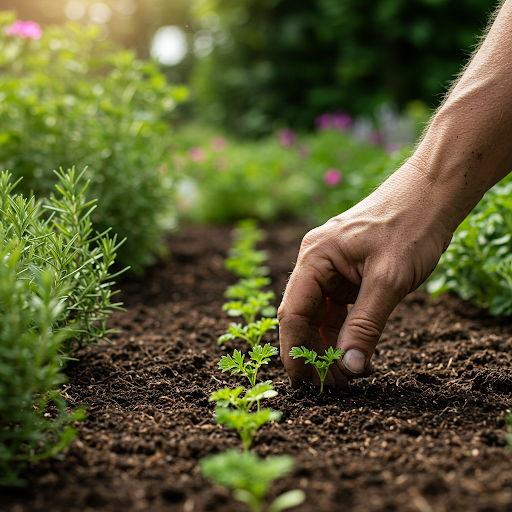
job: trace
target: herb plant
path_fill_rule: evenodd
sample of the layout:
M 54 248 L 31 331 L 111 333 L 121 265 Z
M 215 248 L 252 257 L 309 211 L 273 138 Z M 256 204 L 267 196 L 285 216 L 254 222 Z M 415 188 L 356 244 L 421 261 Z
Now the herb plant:
M 274 318 L 267 318 L 251 323 L 245 326 L 241 324 L 233 324 L 229 326 L 229 331 L 218 338 L 218 343 L 219 345 L 229 340 L 240 338 L 245 339 L 253 349 L 254 348 L 259 345 L 263 336 L 270 330 L 275 329 L 278 324 L 278 320 Z
M 331 346 L 326 350 L 324 355 L 319 356 L 315 351 L 307 349 L 307 348 L 303 346 L 301 347 L 293 347 L 290 352 L 290 355 L 295 359 L 303 357 L 306 359 L 305 363 L 309 363 L 313 365 L 317 371 L 321 382 L 320 392 L 323 392 L 324 383 L 329 366 L 336 360 L 341 358 L 344 353 L 340 348 L 335 351 Z
M 247 377 L 252 386 L 256 386 L 256 379 L 259 368 L 264 364 L 268 364 L 270 357 L 279 354 L 276 348 L 267 343 L 263 346 L 259 345 L 255 345 L 249 353 L 250 358 L 249 361 L 245 362 L 245 356 L 246 355 L 235 349 L 233 355 L 234 356 L 229 355 L 223 356 L 218 364 L 219 367 L 223 372 L 230 371 L 232 376 L 237 373 L 241 373 Z
M 235 450 L 229 450 L 221 454 L 209 456 L 201 460 L 200 465 L 202 474 L 220 485 L 234 490 L 234 498 L 248 505 L 251 512 L 262 512 L 270 484 L 275 480 L 289 473 L 294 467 L 293 459 L 288 456 L 276 456 L 263 459 L 252 453 L 240 453 Z M 276 498 L 267 508 L 267 512 L 277 512 L 301 504 L 305 499 L 305 493 L 300 490 L 293 490 L 285 493 Z
M 252 443 L 254 437 L 257 431 L 262 426 L 271 421 L 280 421 L 282 416 L 281 412 L 268 409 L 261 409 L 255 412 L 249 412 L 238 409 L 230 409 L 218 406 L 215 410 L 216 416 L 215 418 L 217 423 L 222 424 L 229 428 L 233 428 L 237 430 L 243 445 L 244 451 L 248 451 Z
M 114 273 L 110 273 L 119 243 L 107 233 L 93 233 L 90 215 L 96 203 L 85 198 L 87 183 L 79 184 L 84 172 L 78 175 L 72 170 L 58 173 L 58 194 L 45 203 L 46 211 L 33 197 L 27 198 L 13 193 L 15 186 L 8 171 L 0 174 L 0 476 L 0 484 L 20 485 L 19 472 L 27 462 L 57 455 L 76 434 L 70 423 L 83 417 L 83 411 L 68 412 L 59 390 L 66 377 L 61 372 L 71 352 L 85 342 L 97 342 L 108 335 L 106 321 L 111 309 L 121 305 L 111 302 Z
M 259 291 L 254 291 L 252 295 L 248 295 L 245 301 L 232 301 L 224 304 L 222 310 L 227 312 L 229 316 L 242 316 L 247 324 L 254 322 L 258 314 L 265 317 L 270 317 L 276 315 L 276 308 L 270 305 L 270 300 L 272 300 L 276 297 L 272 291 L 265 292 Z
M 261 399 L 277 397 L 277 394 L 270 380 L 263 383 L 259 383 L 245 392 L 245 396 L 241 396 L 242 391 L 244 391 L 244 387 L 240 386 L 234 389 L 225 388 L 212 393 L 209 399 L 210 402 L 215 401 L 219 407 L 224 407 L 233 406 L 238 410 L 246 412 L 249 412 L 255 402 L 258 404 L 258 411 Z

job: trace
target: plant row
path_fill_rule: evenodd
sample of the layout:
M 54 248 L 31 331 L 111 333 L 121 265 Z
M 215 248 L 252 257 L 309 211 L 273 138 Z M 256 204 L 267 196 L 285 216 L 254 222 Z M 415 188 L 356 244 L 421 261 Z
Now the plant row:
M 216 403 L 215 419 L 218 423 L 237 430 L 241 440 L 243 451 L 229 450 L 223 453 L 207 457 L 200 462 L 203 475 L 221 485 L 234 489 L 234 497 L 248 504 L 251 512 L 261 511 L 271 482 L 291 471 L 295 464 L 290 456 L 278 456 L 262 459 L 249 450 L 257 430 L 267 423 L 281 420 L 281 412 L 262 406 L 262 402 L 276 397 L 277 393 L 271 381 L 257 382 L 258 370 L 279 353 L 270 343 L 261 344 L 264 335 L 278 325 L 275 308 L 269 302 L 275 298 L 273 292 L 261 290 L 272 282 L 266 276 L 268 269 L 264 264 L 267 258 L 265 251 L 256 250 L 256 243 L 264 238 L 264 232 L 256 228 L 255 222 L 247 220 L 240 223 L 235 232 L 235 240 L 225 266 L 240 278 L 237 283 L 227 288 L 225 295 L 230 301 L 224 304 L 223 309 L 231 316 L 242 317 L 245 323 L 231 324 L 227 333 L 218 338 L 219 346 L 229 340 L 244 339 L 250 347 L 248 356 L 235 348 L 233 354 L 222 356 L 217 366 L 224 372 L 243 375 L 249 381 L 250 387 L 222 388 L 212 393 L 209 400 Z M 341 351 L 334 352 L 332 348 L 317 360 L 317 354 L 304 347 L 297 347 L 290 353 L 295 357 L 303 357 L 317 368 L 323 385 L 328 366 L 341 355 Z M 301 490 L 293 490 L 278 496 L 268 507 L 268 512 L 276 512 L 302 503 L 306 497 Z
M 75 349 L 87 342 L 95 344 L 112 333 L 105 324 L 112 308 L 120 308 L 120 303 L 113 302 L 112 281 L 119 274 L 111 273 L 117 251 L 123 242 L 108 231 L 100 232 L 94 231 L 91 216 L 96 207 L 96 200 L 88 200 L 85 195 L 89 182 L 83 182 L 84 170 L 78 176 L 73 170 L 56 172 L 58 193 L 41 202 L 14 192 L 15 186 L 8 171 L 0 174 L 0 485 L 23 485 L 19 473 L 27 463 L 57 455 L 76 435 L 71 423 L 84 417 L 83 408 L 70 413 L 62 396 L 62 386 L 65 381 L 63 370 Z

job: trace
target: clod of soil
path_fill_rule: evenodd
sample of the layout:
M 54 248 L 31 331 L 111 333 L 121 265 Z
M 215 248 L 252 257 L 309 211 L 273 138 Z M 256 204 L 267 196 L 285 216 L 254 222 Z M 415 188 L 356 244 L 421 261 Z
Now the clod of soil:
M 393 313 L 380 343 L 372 376 L 353 383 L 349 394 L 319 394 L 311 386 L 292 391 L 278 358 L 260 370 L 261 379 L 272 379 L 279 394 L 270 406 L 283 412 L 283 422 L 262 427 L 252 446 L 259 455 L 290 454 L 296 459 L 296 471 L 274 484 L 270 497 L 294 488 L 304 489 L 308 499 L 295 511 L 406 512 L 503 512 L 512 510 L 512 453 L 505 447 L 506 414 L 511 408 L 512 375 L 511 364 L 512 328 L 509 320 L 496 320 L 454 296 L 444 296 L 433 302 L 421 290 L 408 296 Z M 230 243 L 230 228 L 190 227 L 170 239 L 171 259 L 149 270 L 144 281 L 124 283 L 121 297 L 128 311 L 113 313 L 110 324 L 123 332 L 112 337 L 112 345 L 90 346 L 78 352 L 79 361 L 69 365 L 65 395 L 70 405 L 87 404 L 88 418 L 77 426 L 81 437 L 72 443 L 64 460 L 45 461 L 27 470 L 28 488 L 1 490 L 0 510 L 12 512 L 136 511 L 239 512 L 247 507 L 233 500 L 229 492 L 205 481 L 198 473 L 198 459 L 240 444 L 235 432 L 214 424 L 213 404 L 208 403 L 209 393 L 223 385 L 237 385 L 241 380 L 221 373 L 216 366 L 221 355 L 234 348 L 245 348 L 243 344 L 230 342 L 219 348 L 215 341 L 231 322 L 221 310 L 224 289 L 237 279 L 223 269 L 223 260 Z M 263 245 L 269 252 L 274 291 L 279 298 L 296 257 L 303 227 L 269 228 L 269 237 Z M 270 333 L 266 339 L 278 346 L 277 333 Z

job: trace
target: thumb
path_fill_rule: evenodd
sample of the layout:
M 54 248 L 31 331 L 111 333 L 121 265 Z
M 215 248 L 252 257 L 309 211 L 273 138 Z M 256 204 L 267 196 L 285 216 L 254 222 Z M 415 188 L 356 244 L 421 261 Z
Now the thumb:
M 340 331 L 336 348 L 342 349 L 345 353 L 342 360 L 337 362 L 341 372 L 349 378 L 364 377 L 369 375 L 372 371 L 371 358 L 389 317 L 391 313 L 403 297 L 397 290 L 397 281 L 390 283 L 388 277 L 373 279 L 370 275 L 363 279 L 357 299 L 347 316 Z

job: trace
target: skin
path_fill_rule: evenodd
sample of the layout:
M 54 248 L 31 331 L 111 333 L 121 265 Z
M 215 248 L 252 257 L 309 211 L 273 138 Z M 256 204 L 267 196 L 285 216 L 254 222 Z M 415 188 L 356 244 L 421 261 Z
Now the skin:
M 372 194 L 349 210 L 308 233 L 303 239 L 295 268 L 289 280 L 279 311 L 281 356 L 292 386 L 297 387 L 308 381 L 320 385 L 316 371 L 299 359 L 294 360 L 288 354 L 293 346 L 303 346 L 321 353 L 329 346 L 345 350 L 344 358 L 330 368 L 325 384 L 346 391 L 349 379 L 370 375 L 372 368 L 371 358 L 390 314 L 401 300 L 426 280 L 450 243 L 454 231 L 487 191 L 512 169 L 512 25 L 512 0 L 507 0 L 501 7 L 481 45 L 431 121 L 428 129 L 412 156 Z

